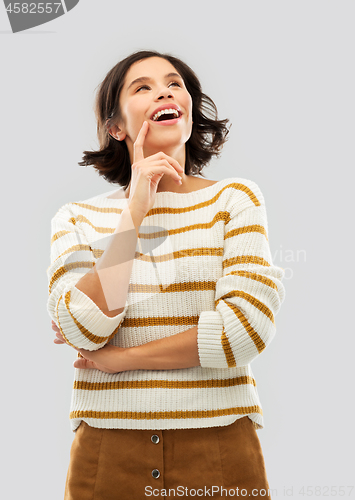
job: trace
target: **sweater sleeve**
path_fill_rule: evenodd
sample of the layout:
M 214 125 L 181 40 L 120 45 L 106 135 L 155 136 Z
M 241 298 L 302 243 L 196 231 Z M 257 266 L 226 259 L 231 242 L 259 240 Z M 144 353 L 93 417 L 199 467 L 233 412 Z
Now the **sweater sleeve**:
M 102 311 L 87 295 L 75 287 L 76 283 L 87 273 L 92 269 L 99 256 L 100 252 L 91 248 L 83 232 L 72 213 L 68 203 L 58 210 L 57 214 L 51 219 L 51 263 L 47 270 L 49 289 L 49 297 L 47 303 L 47 311 L 60 330 L 67 343 L 73 347 L 86 349 L 91 351 L 99 349 L 108 343 L 111 338 L 116 334 L 126 314 L 128 306 L 127 301 L 123 312 L 113 317 L 108 317 Z
M 259 194 L 253 204 L 238 212 L 237 203 L 232 204 L 229 210 L 230 215 L 225 226 L 223 256 L 223 274 L 216 282 L 215 295 L 215 311 L 202 311 L 199 317 L 198 326 L 198 348 L 201 366 L 218 368 L 239 367 L 249 364 L 271 341 L 275 333 L 275 316 L 284 300 L 285 290 L 281 280 L 285 274 L 283 269 L 273 265 L 267 233 L 267 215 L 263 197 L 260 191 L 256 189 Z

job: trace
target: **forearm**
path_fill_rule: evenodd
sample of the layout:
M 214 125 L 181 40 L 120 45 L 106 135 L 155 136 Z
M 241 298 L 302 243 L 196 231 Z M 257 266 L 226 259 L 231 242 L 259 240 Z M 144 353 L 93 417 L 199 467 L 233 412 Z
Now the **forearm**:
M 153 341 L 139 346 L 128 348 L 123 348 L 109 344 L 99 350 L 91 351 L 83 349 L 77 349 L 80 357 L 74 361 L 74 367 L 83 369 L 94 368 L 109 373 L 116 373 L 135 370 L 162 370 L 181 369 L 200 366 L 200 362 L 197 344 L 197 325 L 195 327 L 175 335 L 165 338 Z M 58 332 L 58 344 L 64 341 Z
M 122 212 L 118 226 L 112 236 L 106 249 L 91 271 L 83 276 L 75 286 L 84 293 L 109 317 L 113 317 L 122 312 L 126 303 L 129 285 L 135 253 L 140 224 L 144 217 L 139 217 L 127 208 Z
M 126 370 L 162 370 L 179 369 L 200 366 L 197 343 L 197 325 L 195 327 L 175 335 L 160 339 L 138 346 L 126 349 L 124 353 L 125 357 Z

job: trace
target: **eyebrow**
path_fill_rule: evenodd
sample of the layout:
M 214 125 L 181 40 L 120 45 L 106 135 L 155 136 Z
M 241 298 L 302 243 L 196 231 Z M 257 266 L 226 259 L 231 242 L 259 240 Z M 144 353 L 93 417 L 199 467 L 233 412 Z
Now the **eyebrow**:
M 127 89 L 128 90 L 134 85 L 138 83 L 142 83 L 144 82 L 151 81 L 151 79 L 152 78 L 143 76 L 136 79 L 131 82 Z M 177 77 L 181 79 L 182 79 L 181 75 L 180 75 L 177 73 L 170 73 L 166 75 L 165 74 L 165 78 Z

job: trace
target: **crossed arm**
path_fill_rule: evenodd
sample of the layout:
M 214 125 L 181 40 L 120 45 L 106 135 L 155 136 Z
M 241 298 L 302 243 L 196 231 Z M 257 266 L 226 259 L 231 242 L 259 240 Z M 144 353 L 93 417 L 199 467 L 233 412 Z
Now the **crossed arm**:
M 114 373 L 131 370 L 160 370 L 179 369 L 193 367 L 200 365 L 197 343 L 197 325 L 195 327 L 175 335 L 153 341 L 139 346 L 128 348 L 122 348 L 109 344 L 98 350 L 94 351 L 75 348 L 82 357 L 78 357 L 73 364 L 75 368 L 88 369 L 97 369 L 109 373 Z M 66 343 L 55 323 L 52 320 L 52 329 L 57 333 L 53 343 L 60 344 Z
M 71 275 L 67 280 L 66 267 L 67 257 L 75 252 L 69 252 L 76 242 L 69 212 L 63 211 L 53 221 L 53 250 L 51 254 L 52 264 L 48 270 L 50 281 L 50 294 L 47 307 L 53 319 L 69 323 L 66 318 L 74 316 L 75 321 L 71 321 L 64 338 L 53 321 L 52 328 L 56 333 L 55 344 L 68 343 L 79 352 L 74 364 L 76 368 L 93 368 L 109 373 L 115 373 L 132 370 L 159 370 L 180 369 L 198 366 L 216 368 L 225 368 L 247 365 L 267 347 L 275 333 L 275 316 L 284 298 L 284 288 L 281 282 L 284 272 L 281 268 L 273 265 L 267 234 L 267 223 L 265 205 L 256 203 L 241 210 L 233 205 L 230 209 L 230 219 L 225 226 L 225 239 L 223 253 L 223 275 L 216 282 L 214 299 L 215 307 L 202 311 L 197 325 L 181 333 L 134 347 L 124 348 L 107 344 L 100 348 L 90 342 L 89 337 L 83 335 L 77 325 L 81 321 L 96 328 L 93 333 L 101 340 L 110 334 L 123 318 L 119 316 L 124 310 L 130 277 L 129 255 L 117 255 L 121 247 L 127 250 L 128 245 L 115 245 L 116 238 L 112 238 L 112 245 L 108 246 L 97 262 L 88 243 L 81 251 L 89 253 L 88 263 L 92 263 L 98 273 L 86 273 L 73 287 Z M 129 247 L 134 252 L 140 220 L 128 220 L 129 212 L 123 210 L 117 232 L 133 229 Z M 105 305 L 111 294 L 113 300 L 109 307 Z M 113 263 L 107 256 L 108 249 L 113 255 Z M 125 263 L 126 273 L 121 270 L 120 263 Z M 98 291 L 106 289 L 109 293 L 99 295 Z M 90 317 L 81 314 L 86 308 Z M 104 323 L 102 328 L 96 329 L 100 321 Z M 59 245 L 62 237 L 66 239 L 65 244 Z M 117 286 L 112 292 L 111 282 Z M 89 346 L 90 350 L 75 346 Z M 109 321 L 117 316 L 119 320 Z

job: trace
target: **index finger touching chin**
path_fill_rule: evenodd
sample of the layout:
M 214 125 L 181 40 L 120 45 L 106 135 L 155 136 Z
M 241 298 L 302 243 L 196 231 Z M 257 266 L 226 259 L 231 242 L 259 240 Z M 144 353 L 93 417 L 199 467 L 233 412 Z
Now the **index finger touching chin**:
M 146 135 L 148 131 L 149 125 L 148 121 L 144 121 L 136 139 L 134 143 L 134 152 L 133 163 L 135 163 L 144 159 L 143 147 Z

